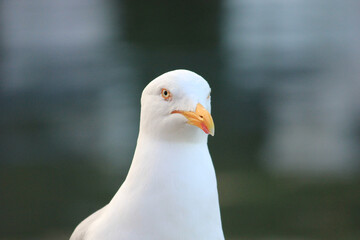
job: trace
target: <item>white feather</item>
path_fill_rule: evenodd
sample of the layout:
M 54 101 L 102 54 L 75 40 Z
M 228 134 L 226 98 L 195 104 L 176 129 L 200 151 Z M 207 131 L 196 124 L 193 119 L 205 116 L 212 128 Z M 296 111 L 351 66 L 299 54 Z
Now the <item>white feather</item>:
M 140 128 L 135 154 L 127 178 L 109 204 L 82 222 L 75 230 L 70 240 L 224 240 L 221 222 L 215 173 L 207 145 L 207 135 L 200 129 L 186 123 L 186 118 L 179 114 L 169 114 L 174 110 L 195 110 L 196 104 L 200 103 L 210 111 L 210 101 L 207 97 L 210 91 L 209 85 L 203 78 L 192 72 L 184 70 L 176 70 L 162 75 L 151 82 L 143 91 Z M 172 95 L 171 101 L 165 101 L 160 94 L 162 88 L 168 89 Z

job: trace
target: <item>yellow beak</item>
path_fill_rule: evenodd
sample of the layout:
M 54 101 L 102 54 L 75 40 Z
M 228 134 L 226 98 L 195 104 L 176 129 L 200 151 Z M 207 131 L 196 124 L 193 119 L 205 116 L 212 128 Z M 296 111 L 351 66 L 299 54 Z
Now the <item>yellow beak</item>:
M 211 114 L 199 103 L 198 103 L 195 112 L 189 111 L 187 111 L 175 110 L 170 113 L 177 113 L 181 114 L 187 118 L 188 122 L 187 123 L 195 126 L 200 128 L 201 129 L 207 134 L 214 136 L 215 130 L 214 123 Z

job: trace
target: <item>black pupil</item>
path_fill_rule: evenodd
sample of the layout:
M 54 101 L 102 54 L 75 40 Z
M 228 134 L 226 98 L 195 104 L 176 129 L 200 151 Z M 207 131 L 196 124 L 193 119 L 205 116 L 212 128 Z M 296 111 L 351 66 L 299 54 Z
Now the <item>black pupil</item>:
M 168 93 L 165 89 L 164 94 L 166 97 L 168 94 Z

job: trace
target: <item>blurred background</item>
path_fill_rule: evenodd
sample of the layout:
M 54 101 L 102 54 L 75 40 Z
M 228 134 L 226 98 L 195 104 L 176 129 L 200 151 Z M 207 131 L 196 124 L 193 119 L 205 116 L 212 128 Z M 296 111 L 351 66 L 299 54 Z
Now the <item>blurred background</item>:
M 77 224 L 91 213 L 108 203 L 125 178 L 134 152 L 138 130 L 141 92 L 148 82 L 166 71 L 183 68 L 195 71 L 207 79 L 212 88 L 212 111 L 216 126 L 216 135 L 208 140 L 217 173 L 224 231 L 227 240 L 250 239 L 360 239 L 360 29 L 359 0 L 313 0 L 195 0 L 191 1 L 177 0 L 138 1 L 122 0 L 0 0 L 0 240 L 68 239 Z

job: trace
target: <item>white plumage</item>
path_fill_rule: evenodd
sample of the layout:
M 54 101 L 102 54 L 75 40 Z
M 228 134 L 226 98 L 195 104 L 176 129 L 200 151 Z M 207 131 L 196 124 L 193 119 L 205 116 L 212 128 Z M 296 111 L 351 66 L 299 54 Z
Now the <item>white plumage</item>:
M 131 167 L 125 181 L 108 205 L 96 212 L 79 224 L 69 240 L 224 240 L 221 222 L 215 173 L 207 145 L 207 133 L 213 134 L 213 123 L 210 113 L 210 88 L 207 82 L 200 76 L 190 71 L 184 70 L 176 70 L 164 74 L 149 83 L 142 93 L 140 128 L 137 144 Z

